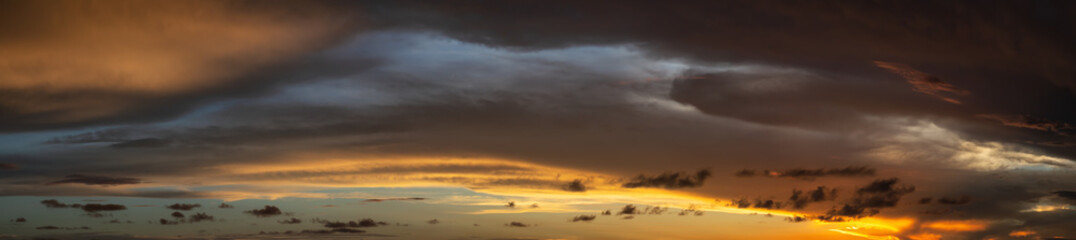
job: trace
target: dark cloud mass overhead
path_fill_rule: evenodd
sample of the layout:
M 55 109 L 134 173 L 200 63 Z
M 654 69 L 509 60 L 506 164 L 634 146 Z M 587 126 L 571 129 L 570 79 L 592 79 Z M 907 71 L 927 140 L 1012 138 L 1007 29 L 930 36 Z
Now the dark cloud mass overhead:
M 217 1 L 211 2 L 58 0 L 54 1 L 0 1 L 0 147 L 0 219 L 12 219 L 0 228 L 0 239 L 314 239 L 343 238 L 456 239 L 856 239 L 955 240 L 1076 239 L 1076 110 L 1076 1 L 699 1 L 668 3 L 652 1 Z

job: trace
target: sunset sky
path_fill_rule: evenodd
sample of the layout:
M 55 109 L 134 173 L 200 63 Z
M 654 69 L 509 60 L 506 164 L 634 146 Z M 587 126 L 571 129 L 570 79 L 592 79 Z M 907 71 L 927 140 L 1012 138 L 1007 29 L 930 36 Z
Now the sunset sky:
M 857 239 L 900 240 L 1076 239 L 1076 2 L 1072 1 L 468 1 L 0 1 L 0 239 Z

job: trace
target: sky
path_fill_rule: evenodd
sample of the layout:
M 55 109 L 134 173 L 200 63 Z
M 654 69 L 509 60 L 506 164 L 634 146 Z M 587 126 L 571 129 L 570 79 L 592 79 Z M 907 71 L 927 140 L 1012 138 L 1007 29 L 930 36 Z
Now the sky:
M 650 1 L 49 1 L 0 1 L 0 235 L 0 239 L 826 239 L 931 240 L 1076 239 L 1076 85 L 1076 1 L 693 1 L 669 3 Z

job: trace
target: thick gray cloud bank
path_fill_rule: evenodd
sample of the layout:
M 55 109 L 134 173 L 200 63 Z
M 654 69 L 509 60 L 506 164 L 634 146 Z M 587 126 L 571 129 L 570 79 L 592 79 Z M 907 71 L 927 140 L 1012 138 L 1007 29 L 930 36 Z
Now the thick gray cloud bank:
M 824 1 L 797 2 L 741 1 L 683 4 L 644 2 L 560 2 L 531 1 L 424 3 L 400 1 L 341 3 L 320 1 L 289 4 L 234 2 L 208 4 L 128 2 L 119 10 L 74 1 L 53 5 L 7 1 L 0 6 L 0 36 L 0 52 L 12 53 L 0 62 L 0 97 L 0 195 L 107 195 L 181 198 L 204 196 L 202 190 L 120 191 L 114 188 L 175 179 L 174 185 L 213 184 L 183 178 L 260 164 L 286 164 L 297 158 L 366 159 L 385 157 L 499 158 L 621 176 L 618 186 L 675 189 L 718 197 L 787 196 L 789 189 L 812 189 L 789 198 L 795 208 L 835 217 L 911 217 L 927 221 L 972 218 L 994 221 L 1017 218 L 1023 225 L 996 224 L 971 236 L 1004 237 L 1012 230 L 1035 229 L 1044 236 L 1076 234 L 1057 223 L 1076 223 L 1070 210 L 1036 212 L 1027 210 L 1046 203 L 1070 204 L 1075 190 L 1076 119 L 1076 3 L 1061 1 L 988 2 Z M 519 170 L 517 166 L 463 166 L 446 164 L 405 168 L 386 167 L 333 174 L 476 173 Z M 585 193 L 601 183 L 567 178 L 556 182 L 509 179 L 490 184 L 553 189 L 568 193 Z M 319 172 L 274 172 L 217 178 L 221 181 L 300 179 Z M 884 191 L 863 190 L 870 179 L 900 178 L 900 185 Z M 913 199 L 950 197 L 954 204 L 917 204 Z M 755 178 L 731 175 L 740 169 L 776 169 L 750 172 Z M 714 171 L 678 174 L 672 172 L 702 168 Z M 160 13 L 145 16 L 122 11 Z M 847 204 L 829 208 L 826 202 Z

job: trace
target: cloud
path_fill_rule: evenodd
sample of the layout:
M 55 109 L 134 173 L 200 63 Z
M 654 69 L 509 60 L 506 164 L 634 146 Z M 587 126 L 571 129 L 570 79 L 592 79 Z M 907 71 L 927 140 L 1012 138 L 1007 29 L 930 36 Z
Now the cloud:
M 505 224 L 505 226 L 512 227 L 528 227 L 529 225 L 519 222 L 513 221 L 512 222 Z
M 700 170 L 693 175 L 682 172 L 672 173 L 665 173 L 655 176 L 638 175 L 622 185 L 623 187 L 628 188 L 650 187 L 671 189 L 688 188 L 703 186 L 702 185 L 704 181 L 711 176 L 710 170 Z
M 581 221 L 588 222 L 593 221 L 598 216 L 594 215 L 580 215 L 574 217 L 569 221 L 573 222 L 577 222 Z
M 176 203 L 165 207 L 174 210 L 181 210 L 186 211 L 190 210 L 194 208 L 201 207 L 201 205 L 199 204 L 190 204 L 180 203 Z
M 262 88 L 261 83 L 271 82 L 275 78 L 255 77 L 265 67 L 280 67 L 353 31 L 356 25 L 354 12 L 319 2 L 298 4 L 258 3 L 240 8 L 234 6 L 242 2 L 188 3 L 126 1 L 114 3 L 122 8 L 105 7 L 83 2 L 5 4 L 2 15 L 5 22 L 21 22 L 27 24 L 0 26 L 0 34 L 21 36 L 10 40 L 2 50 L 7 56 L 0 64 L 0 76 L 7 80 L 0 84 L 0 91 L 5 97 L 0 99 L 1 131 L 7 132 L 100 124 L 141 122 L 168 119 L 204 103 L 206 99 L 250 92 L 237 87 Z M 198 16 L 191 16 L 189 12 L 199 12 Z M 215 24 L 226 20 L 228 25 Z
M 1065 136 L 1069 136 L 1076 132 L 1076 127 L 1068 123 L 1048 120 L 1025 115 L 1014 115 L 982 114 L 978 114 L 977 117 L 997 121 L 1006 126 L 1036 130 L 1040 131 L 1053 132 Z
M 172 217 L 177 218 L 184 218 L 185 216 L 185 215 L 179 212 L 173 212 L 171 215 Z
M 949 94 L 960 96 L 970 95 L 969 91 L 957 88 L 949 83 L 939 80 L 936 76 L 925 73 L 903 64 L 879 61 L 874 61 L 875 65 L 881 68 L 888 70 L 901 76 L 910 84 L 912 85 L 914 90 L 921 93 L 927 94 L 948 102 L 956 104 L 962 104 L 959 100 L 944 95 Z
M 867 185 L 857 189 L 856 194 L 849 202 L 838 208 L 831 209 L 824 215 L 817 218 L 824 221 L 844 221 L 878 214 L 880 209 L 894 207 L 904 195 L 915 191 L 915 186 L 895 186 L 900 180 L 896 178 L 876 180 Z
M 214 217 L 205 213 L 195 213 L 189 217 L 188 221 L 192 222 L 211 221 L 215 221 Z
M 630 204 L 626 205 L 616 214 L 618 215 L 629 214 L 627 215 L 641 214 L 644 212 L 640 212 L 634 205 Z
M 802 209 L 808 205 L 809 203 L 825 201 L 832 201 L 836 199 L 837 195 L 837 189 L 830 189 L 823 186 L 818 186 L 815 190 L 811 190 L 805 193 L 802 190 L 794 189 L 792 194 L 789 199 L 793 209 Z
M 49 199 L 47 200 L 42 200 L 40 203 L 44 205 L 48 208 L 65 208 L 69 207 L 69 205 L 62 203 L 57 200 L 53 199 Z
M 123 210 L 127 209 L 126 206 L 117 204 L 86 204 L 80 208 L 84 211 L 94 213 L 92 212 L 107 211 L 114 211 Z
M 1076 191 L 1056 191 L 1052 193 L 1059 197 L 1073 202 L 1076 203 Z
M 293 218 L 288 219 L 286 220 L 282 220 L 278 221 L 279 223 L 284 224 L 297 224 L 302 222 L 302 220 L 293 217 Z
M 586 191 L 586 187 L 582 181 L 583 180 L 577 179 L 570 182 L 563 187 L 564 191 L 575 192 L 584 192 Z
M 78 183 L 88 185 L 97 185 L 110 186 L 132 184 L 138 184 L 143 182 L 142 180 L 137 178 L 121 177 L 96 176 L 75 174 L 66 176 L 65 179 L 55 181 L 47 183 L 49 185 L 73 183 Z
M 274 206 L 267 205 L 262 209 L 256 209 L 245 211 L 245 213 L 251 214 L 256 216 L 259 217 L 270 217 L 279 215 L 283 214 L 281 210 L 278 208 Z

